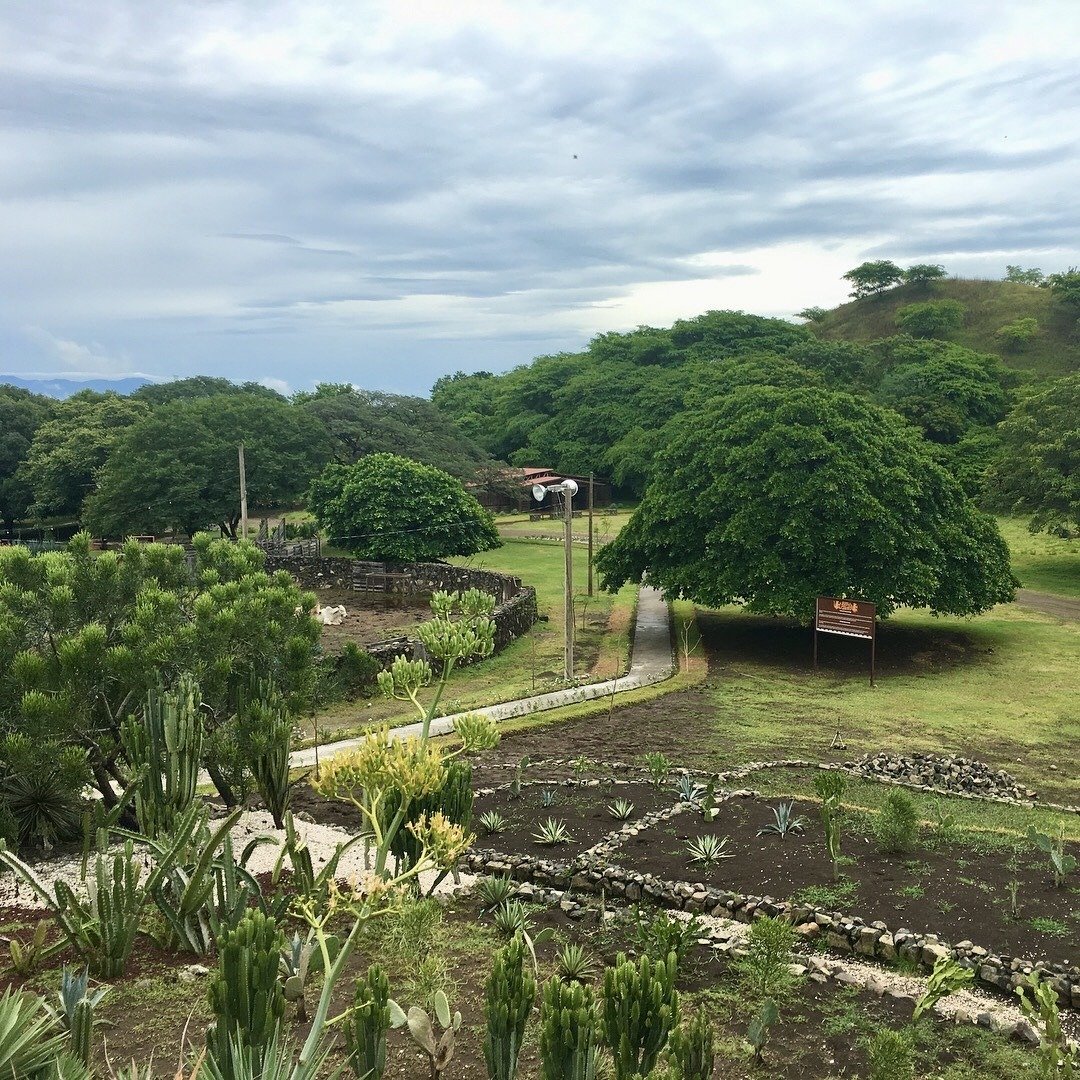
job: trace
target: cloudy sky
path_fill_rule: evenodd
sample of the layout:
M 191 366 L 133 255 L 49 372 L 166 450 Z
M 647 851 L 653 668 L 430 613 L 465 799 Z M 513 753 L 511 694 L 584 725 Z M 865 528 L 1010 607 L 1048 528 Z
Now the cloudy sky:
M 209 372 L 298 390 L 322 379 L 422 394 L 448 370 L 505 369 L 541 353 L 579 348 L 594 334 L 728 307 L 787 316 L 808 304 L 833 305 L 845 296 L 840 273 L 866 258 L 940 262 L 961 275 L 1000 277 L 1007 262 L 1056 270 L 1080 262 L 1080 2 L 1048 0 L 1006 5 L 984 0 L 806 0 L 531 3 L 174 0 L 13 1 L 0 7 L 0 372 L 177 375 Z

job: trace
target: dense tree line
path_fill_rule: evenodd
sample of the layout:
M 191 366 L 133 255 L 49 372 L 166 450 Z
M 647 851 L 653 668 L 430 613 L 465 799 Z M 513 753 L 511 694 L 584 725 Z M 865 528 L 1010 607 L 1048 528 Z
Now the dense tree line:
M 349 385 L 323 385 L 288 399 L 256 383 L 235 384 L 224 378 L 200 376 L 142 387 L 128 396 L 87 390 L 61 401 L 0 384 L 0 524 L 10 537 L 17 522 L 63 519 L 81 521 L 97 535 L 116 536 L 177 531 L 190 535 L 208 526 L 234 537 L 239 519 L 237 443 L 244 442 L 250 513 L 297 504 L 328 464 L 351 465 L 370 455 L 389 452 L 439 468 L 460 480 L 497 475 L 496 462 L 427 399 L 359 390 Z

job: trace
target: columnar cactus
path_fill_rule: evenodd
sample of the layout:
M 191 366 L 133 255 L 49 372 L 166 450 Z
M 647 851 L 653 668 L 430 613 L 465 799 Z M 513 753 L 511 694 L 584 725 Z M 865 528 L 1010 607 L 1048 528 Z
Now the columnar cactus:
M 135 809 L 140 828 L 146 835 L 153 837 L 172 831 L 177 818 L 195 799 L 203 737 L 203 726 L 199 708 L 199 688 L 192 676 L 184 675 L 177 682 L 175 689 L 167 692 L 153 689 L 148 692 L 141 718 L 129 717 L 122 729 L 123 744 L 132 766 L 143 771 L 135 797 Z
M 386 1032 L 393 1026 L 392 1011 L 394 1004 L 389 997 L 389 985 L 384 971 L 377 963 L 369 967 L 365 978 L 356 981 L 353 1005 L 345 1031 L 349 1064 L 357 1080 L 381 1080 L 386 1068 Z
M 73 1011 L 69 1048 L 70 1053 L 84 1065 L 89 1066 L 91 1057 L 91 1037 L 94 1024 L 94 1006 L 91 1000 L 85 998 L 76 1004 Z
M 484 1054 L 490 1080 L 515 1080 L 518 1058 L 525 1029 L 534 1004 L 536 985 L 533 975 L 524 965 L 525 948 L 519 934 L 505 947 L 495 954 L 493 968 L 487 984 L 486 1014 L 487 1030 L 484 1042 Z
M 603 1031 L 614 1060 L 616 1080 L 630 1080 L 648 1075 L 654 1068 L 679 1018 L 679 996 L 674 987 L 677 965 L 676 955 L 670 952 L 666 961 L 642 957 L 636 965 L 620 953 L 615 967 L 606 969 L 604 978 Z
M 715 1040 L 713 1031 L 704 1010 L 699 1010 L 690 1024 L 679 1028 L 672 1032 L 670 1042 L 670 1053 L 678 1080 L 711 1080 L 713 1073 Z
M 599 1058 L 597 1042 L 598 1016 L 593 993 L 590 987 L 577 983 L 565 983 L 553 976 L 544 986 L 541 1005 L 540 1036 L 541 1080 L 595 1080 Z
M 285 1007 L 283 988 L 279 980 L 280 953 L 284 945 L 284 937 L 272 918 L 268 918 L 258 911 L 252 911 L 243 918 L 234 930 L 227 932 L 218 942 L 218 966 L 209 986 L 209 999 L 216 1020 L 207 1033 L 208 1050 L 222 1066 L 230 1060 L 230 1039 L 261 1051 L 269 1043 L 280 1023 Z

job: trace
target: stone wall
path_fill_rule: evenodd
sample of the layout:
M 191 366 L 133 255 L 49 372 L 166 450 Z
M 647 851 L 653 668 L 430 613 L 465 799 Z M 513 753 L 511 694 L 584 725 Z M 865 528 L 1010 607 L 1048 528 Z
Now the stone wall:
M 539 617 L 535 588 L 523 584 L 519 578 L 491 571 L 457 566 L 439 562 L 394 564 L 369 562 L 338 557 L 303 558 L 268 556 L 266 562 L 267 571 L 285 570 L 290 573 L 305 590 L 329 587 L 352 589 L 359 580 L 366 584 L 363 592 L 373 591 L 370 583 L 375 582 L 381 591 L 399 594 L 429 594 L 440 590 L 460 592 L 474 587 L 497 598 L 494 614 L 496 652 L 528 631 Z M 400 636 L 367 647 L 367 651 L 387 668 L 395 656 L 404 655 L 411 659 L 424 655 L 419 640 Z

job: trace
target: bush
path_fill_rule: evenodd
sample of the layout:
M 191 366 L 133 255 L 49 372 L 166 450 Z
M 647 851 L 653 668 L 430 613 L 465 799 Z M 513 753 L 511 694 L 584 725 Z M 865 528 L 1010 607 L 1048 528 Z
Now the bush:
M 746 956 L 736 962 L 735 967 L 744 985 L 754 998 L 782 998 L 793 986 L 793 977 L 790 971 L 791 959 L 796 940 L 794 928 L 784 920 L 762 917 L 752 924 L 748 939 Z
M 996 332 L 996 336 L 1001 342 L 1004 349 L 1010 352 L 1018 352 L 1023 350 L 1031 340 L 1038 334 L 1039 328 L 1038 320 L 1031 317 L 1017 319 L 1000 327 Z
M 374 687 L 378 675 L 382 668 L 381 664 L 370 654 L 352 642 L 347 642 L 337 658 L 334 676 L 337 691 L 344 697 L 349 698 L 357 696 L 362 690 Z
M 919 843 L 920 823 L 918 814 L 913 800 L 903 792 L 897 791 L 888 795 L 875 824 L 875 832 L 880 849 L 887 854 L 905 854 L 917 847 Z
M 896 325 L 903 331 L 915 337 L 923 338 L 940 337 L 963 325 L 965 312 L 964 306 L 956 300 L 940 300 L 906 305 L 897 310 L 896 317 Z
M 909 1028 L 896 1031 L 883 1027 L 866 1041 L 866 1047 L 869 1071 L 868 1076 L 869 1080 L 911 1080 L 914 1076 L 914 1040 L 913 1033 Z

